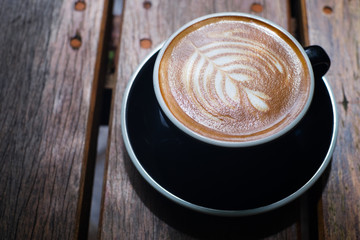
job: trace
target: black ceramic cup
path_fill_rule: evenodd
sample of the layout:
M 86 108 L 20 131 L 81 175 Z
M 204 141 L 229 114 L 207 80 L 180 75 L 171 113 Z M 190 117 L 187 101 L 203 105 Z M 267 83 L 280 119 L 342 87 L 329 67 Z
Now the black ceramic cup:
M 155 94 L 162 110 L 168 119 L 177 127 L 182 131 L 192 137 L 207 144 L 224 147 L 247 147 L 261 144 L 272 141 L 285 134 L 296 126 L 306 114 L 313 98 L 315 83 L 315 76 L 320 77 L 324 76 L 330 66 L 330 59 L 324 50 L 319 46 L 310 46 L 304 49 L 296 39 L 291 34 L 281 27 L 266 19 L 254 15 L 241 13 L 217 13 L 204 16 L 196 19 L 186 24 L 179 29 L 165 42 L 158 55 L 154 66 L 153 81 Z M 194 107 L 194 110 L 185 109 L 186 115 L 196 121 L 190 122 L 183 117 L 179 118 L 180 114 L 174 114 L 175 110 L 171 109 L 175 107 L 169 105 L 170 102 L 174 101 L 169 95 L 163 93 L 164 83 L 160 83 L 160 78 L 164 73 L 159 70 L 163 61 L 168 61 L 168 52 L 172 51 L 180 44 L 185 40 L 184 34 L 189 34 L 197 25 L 204 29 L 214 24 L 213 20 L 220 22 L 227 18 L 230 23 L 234 19 L 239 19 L 239 22 L 251 22 L 252 25 L 259 24 L 259 34 L 264 34 L 261 38 L 265 36 L 270 35 L 269 32 L 275 32 L 277 37 L 287 44 L 286 48 L 280 45 L 275 49 L 267 50 L 265 45 L 261 41 L 250 44 L 249 43 L 255 41 L 251 38 L 239 41 L 245 45 L 238 49 L 237 40 L 231 40 L 240 36 L 234 35 L 228 36 L 228 30 L 222 30 L 221 34 L 228 37 L 230 40 L 224 43 L 224 49 L 225 53 L 219 53 L 219 49 L 221 45 L 216 45 L 216 50 L 211 51 L 216 53 L 219 59 L 227 53 L 232 54 L 237 51 L 239 56 L 245 56 L 238 61 L 244 61 L 252 55 L 261 60 L 263 64 L 267 64 L 277 66 L 274 62 L 279 60 L 274 58 L 272 51 L 284 52 L 293 51 L 287 55 L 295 56 L 298 55 L 299 59 L 296 63 L 295 69 L 304 67 L 304 71 L 309 73 L 310 77 L 309 84 L 301 90 L 301 95 L 306 97 L 305 102 L 303 97 L 296 97 L 297 102 L 304 101 L 304 104 L 291 103 L 292 109 L 279 119 L 273 122 L 267 127 L 261 128 L 250 135 L 259 135 L 259 137 L 243 137 L 223 140 L 212 135 L 209 130 L 205 134 L 196 130 L 204 126 L 206 128 L 215 124 L 221 125 L 224 121 L 221 122 L 222 119 L 226 119 L 227 116 L 219 118 L 219 121 L 213 121 L 208 125 L 203 124 L 201 121 L 207 122 L 209 120 L 201 114 L 198 119 L 187 112 L 195 111 L 200 112 L 201 108 Z M 179 106 L 184 101 L 193 101 L 191 104 L 205 106 L 209 100 L 200 100 L 208 98 L 225 105 L 228 103 L 225 100 L 221 103 L 221 97 L 214 97 L 205 95 L 197 97 L 194 101 L 192 97 L 182 96 L 177 97 Z M 215 84 L 211 83 L 212 89 L 207 91 L 213 92 L 224 91 L 225 88 L 218 90 Z M 244 72 L 250 71 L 251 63 L 242 67 Z M 273 88 L 277 90 L 285 85 L 284 82 L 282 86 L 273 84 Z M 259 79 L 267 75 L 259 70 Z M 181 87 L 182 90 L 174 89 L 170 91 L 177 91 L 184 92 L 185 87 Z M 259 86 L 263 82 L 255 79 L 250 81 L 256 81 Z M 242 104 L 242 100 L 236 100 L 236 104 Z M 250 133 L 245 132 L 238 135 L 245 136 Z M 295 64 L 293 62 L 284 64 L 285 69 L 289 64 Z M 212 109 L 219 103 L 209 105 Z M 205 34 L 204 39 L 212 39 Z M 266 58 L 270 55 L 268 62 L 262 59 Z M 206 77 L 203 77 L 199 82 L 205 81 Z M 271 78 L 279 78 L 279 74 L 274 76 Z M 255 30 L 249 27 L 248 32 Z M 190 92 L 183 95 L 190 95 L 194 93 Z M 243 51 L 244 48 L 249 52 L 244 53 Z M 202 65 L 194 62 L 192 65 Z M 265 51 L 256 49 L 256 48 L 265 49 Z M 241 94 L 246 95 L 242 89 Z M 293 110 L 297 115 L 292 115 Z M 206 55 L 203 59 L 209 59 Z M 195 67 L 191 70 L 196 72 Z M 229 58 L 233 57 L 235 55 L 230 55 Z M 169 86 L 175 83 L 168 83 Z M 199 56 L 204 56 L 202 52 Z M 240 80 L 235 80 L 235 82 L 240 82 Z M 236 65 L 235 61 L 231 64 Z M 284 105 L 290 104 L 289 101 Z M 183 51 L 189 51 L 187 48 Z M 199 49 L 194 51 L 198 53 Z M 207 114 L 213 114 L 212 111 Z M 256 118 L 250 118 L 255 121 Z M 258 124 L 256 121 L 252 124 Z M 177 79 L 178 82 L 183 80 Z M 252 105 L 251 108 L 256 110 Z M 214 112 L 215 115 L 220 113 Z M 205 52 L 209 52 L 208 48 Z M 297 76 L 294 72 L 293 76 Z M 201 78 L 201 74 L 197 77 Z M 195 92 L 201 90 L 193 90 Z M 261 97 L 257 98 L 261 101 Z M 196 88 L 193 83 L 193 88 Z M 230 114 L 229 118 L 233 117 Z M 217 44 L 216 39 L 214 43 Z M 171 55 L 176 54 L 172 52 Z M 203 26 L 206 22 L 207 25 Z M 213 63 L 211 65 L 217 65 Z M 263 71 L 264 69 L 259 67 Z

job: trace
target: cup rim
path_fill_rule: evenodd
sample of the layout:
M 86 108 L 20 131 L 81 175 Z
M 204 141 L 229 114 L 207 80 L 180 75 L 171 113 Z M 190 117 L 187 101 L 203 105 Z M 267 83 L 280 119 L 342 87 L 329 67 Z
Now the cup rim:
M 269 142 L 278 138 L 287 133 L 297 125 L 305 115 L 311 104 L 313 96 L 315 83 L 313 69 L 309 59 L 304 49 L 301 45 L 287 30 L 275 23 L 269 20 L 252 14 L 235 12 L 224 12 L 220 13 L 215 13 L 206 15 L 195 19 L 185 24 L 172 34 L 164 43 L 160 50 L 155 62 L 153 74 L 153 85 L 156 98 L 162 110 L 166 116 L 175 126 L 188 135 L 198 140 L 208 144 L 223 147 L 249 147 L 258 145 Z M 161 93 L 160 88 L 158 74 L 159 76 L 159 68 L 161 60 L 167 48 L 176 36 L 195 23 L 211 18 L 217 17 L 221 17 L 224 16 L 233 16 L 251 18 L 260 21 L 277 29 L 289 38 L 296 46 L 304 58 L 309 70 L 310 80 L 310 89 L 308 98 L 303 108 L 296 118 L 289 124 L 279 131 L 269 136 L 260 139 L 245 141 L 227 141 L 215 139 L 201 135 L 187 127 L 174 116 L 165 102 Z

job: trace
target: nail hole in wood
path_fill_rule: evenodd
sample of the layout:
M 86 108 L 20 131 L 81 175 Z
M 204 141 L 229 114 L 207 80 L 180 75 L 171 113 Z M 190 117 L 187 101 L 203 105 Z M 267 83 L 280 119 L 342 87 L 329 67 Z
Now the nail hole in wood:
M 152 4 L 150 1 L 145 1 L 143 2 L 143 6 L 146 10 L 147 9 L 151 8 Z
M 71 37 L 70 40 L 70 46 L 74 49 L 76 50 L 80 48 L 82 44 L 82 42 L 81 37 L 79 33 L 76 33 L 75 36 Z
M 78 0 L 76 1 L 74 6 L 75 10 L 80 11 L 84 11 L 86 7 L 86 3 L 82 0 Z
M 145 38 L 140 40 L 140 44 L 141 48 L 147 49 L 151 47 L 152 46 L 152 42 L 151 39 Z
M 326 6 L 323 8 L 323 12 L 326 14 L 330 14 L 334 11 L 333 10 L 330 6 Z
M 262 5 L 258 3 L 254 3 L 253 5 L 252 3 L 251 10 L 256 13 L 261 13 L 263 11 L 263 7 Z

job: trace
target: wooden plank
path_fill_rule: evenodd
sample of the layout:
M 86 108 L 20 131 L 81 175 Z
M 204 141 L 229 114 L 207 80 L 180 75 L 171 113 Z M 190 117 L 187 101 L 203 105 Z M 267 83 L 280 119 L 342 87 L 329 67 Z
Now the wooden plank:
M 196 1 L 182 1 L 174 2 L 157 0 L 149 1 L 136 0 L 125 2 L 123 15 L 119 59 L 116 87 L 113 100 L 108 153 L 105 174 L 102 208 L 100 223 L 100 239 L 179 239 L 214 238 L 223 239 L 227 237 L 251 236 L 266 237 L 270 239 L 288 239 L 290 235 L 293 240 L 298 235 L 297 222 L 298 212 L 294 206 L 282 210 L 282 214 L 276 216 L 278 212 L 259 218 L 234 219 L 218 218 L 206 216 L 196 213 L 178 206 L 163 197 L 149 186 L 143 179 L 132 164 L 124 146 L 121 133 L 121 121 L 120 117 L 123 92 L 132 74 L 140 62 L 159 44 L 178 28 L 187 22 L 195 18 L 209 13 L 229 11 L 250 12 L 270 19 L 289 30 L 290 19 L 288 1 L 256 1 L 257 5 L 254 5 L 255 1 L 210 1 L 206 0 Z
M 86 237 L 86 231 L 90 192 L 85 192 L 91 185 L 91 159 L 93 148 L 93 124 L 97 121 L 94 117 L 101 67 L 100 60 L 102 56 L 105 19 L 108 9 L 108 1 L 87 0 L 80 10 L 75 10 L 75 1 L 56 1 L 36 0 L 31 2 L 11 1 L 0 1 L 0 8 L 0 114 L 0 239 L 70 239 Z
M 359 33 L 360 29 L 360 1 L 346 1 L 324 0 L 314 1 L 306 0 L 301 2 L 307 14 L 305 30 L 307 28 L 307 40 L 309 44 L 317 44 L 323 46 L 329 54 L 332 61 L 332 67 L 326 76 L 333 88 L 337 102 L 340 125 L 338 141 L 333 157 L 330 174 L 324 190 L 321 203 L 319 207 L 319 212 L 321 215 L 319 230 L 319 237 L 322 239 L 360 239 L 360 157 L 360 110 L 359 106 L 360 102 L 360 87 L 359 83 L 360 77 L 360 37 Z

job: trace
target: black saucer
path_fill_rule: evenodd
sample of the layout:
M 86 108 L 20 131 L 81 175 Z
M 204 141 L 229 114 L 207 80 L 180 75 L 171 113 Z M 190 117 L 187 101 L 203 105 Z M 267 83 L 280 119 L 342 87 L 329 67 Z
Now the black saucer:
M 156 100 L 152 83 L 153 67 L 158 52 L 158 48 L 139 68 L 132 78 L 124 95 L 122 118 L 123 134 L 126 147 L 132 161 L 143 177 L 158 191 L 172 200 L 186 207 L 203 212 L 218 215 L 250 215 L 270 210 L 286 204 L 304 193 L 321 175 L 330 161 L 334 147 L 337 134 L 337 117 L 334 97 L 328 84 L 325 79 L 317 79 L 313 101 L 311 106 L 306 116 L 294 129 L 284 136 L 273 142 L 253 147 L 234 149 L 215 147 L 210 147 L 180 132 L 163 114 Z

